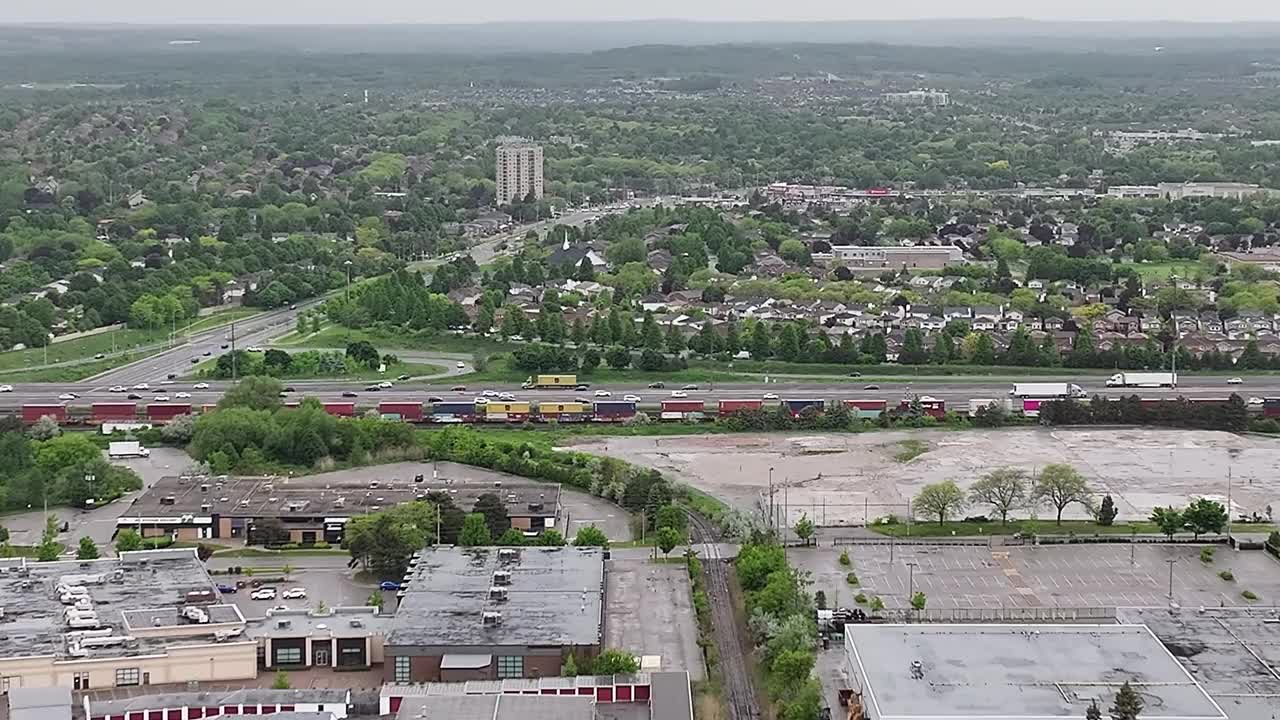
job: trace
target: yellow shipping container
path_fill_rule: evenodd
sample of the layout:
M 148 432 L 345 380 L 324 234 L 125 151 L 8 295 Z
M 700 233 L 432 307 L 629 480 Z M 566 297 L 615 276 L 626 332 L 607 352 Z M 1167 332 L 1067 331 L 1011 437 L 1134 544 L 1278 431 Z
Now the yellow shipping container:
M 580 414 L 589 412 L 589 408 L 586 403 L 572 402 L 540 402 L 538 405 L 538 412 L 544 415 L 557 414 Z
M 485 415 L 504 414 L 527 415 L 530 411 L 530 402 L 491 402 L 485 405 Z

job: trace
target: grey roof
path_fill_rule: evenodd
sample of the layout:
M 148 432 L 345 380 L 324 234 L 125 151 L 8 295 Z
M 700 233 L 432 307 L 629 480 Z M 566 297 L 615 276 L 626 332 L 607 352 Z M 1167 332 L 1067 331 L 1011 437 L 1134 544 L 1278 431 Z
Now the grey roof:
M 72 629 L 65 618 L 68 607 L 60 602 L 55 590 L 60 583 L 85 587 L 100 629 L 112 630 L 111 637 L 131 637 L 116 644 L 97 642 L 85 645 L 87 659 L 154 653 L 172 645 L 213 642 L 212 634 L 228 627 L 210 628 L 208 633 L 179 637 L 155 632 L 155 618 L 162 618 L 161 627 L 188 626 L 191 622 L 179 618 L 178 610 L 187 605 L 187 593 L 197 592 L 214 599 L 219 597 L 209 575 L 192 548 L 122 553 L 122 557 L 87 561 L 31 562 L 21 558 L 0 560 L 0 607 L 4 608 L 3 632 L 0 636 L 0 657 L 45 656 L 67 658 Z M 237 624 L 242 620 L 234 606 L 201 605 L 215 622 Z M 153 631 L 145 637 L 131 635 L 128 629 L 145 626 Z
M 302 688 L 281 690 L 265 688 L 247 688 L 224 691 L 186 692 L 159 693 L 115 699 L 90 701 L 90 712 L 92 716 L 125 714 L 132 711 L 191 706 L 201 706 L 205 707 L 239 705 L 282 705 L 287 704 L 348 705 L 350 701 L 350 689 Z
M 854 686 L 862 689 L 869 720 L 918 718 L 923 720 L 1004 717 L 1016 717 L 1022 720 L 1051 720 L 1082 717 L 1094 698 L 1102 708 L 1109 707 L 1120 685 L 1130 681 L 1146 701 L 1143 719 L 1223 720 L 1223 712 L 1146 627 L 1127 625 L 854 625 L 846 626 L 846 647 L 854 674 Z M 913 662 L 919 662 L 920 677 L 913 677 Z
M 568 645 L 591 646 L 602 642 L 603 552 L 598 548 L 522 548 L 518 549 L 437 547 L 422 551 L 410 574 L 391 627 L 386 636 L 386 646 L 404 648 L 488 648 L 497 646 Z M 506 600 L 490 599 L 490 590 L 497 570 L 510 571 Z M 482 618 L 484 612 L 501 612 L 500 622 L 486 625 Z
M 15 687 L 7 690 L 8 716 L 9 720 L 72 720 L 72 693 L 70 688 L 60 687 L 33 687 L 29 688 Z
M 420 718 L 427 720 L 595 720 L 595 700 L 589 697 L 530 696 L 507 695 L 459 695 L 453 696 L 405 697 L 395 717 L 399 720 L 416 720 Z
M 266 617 L 249 619 L 246 625 L 246 633 L 252 637 L 293 638 L 301 637 L 324 638 L 334 637 L 341 638 L 361 637 L 384 634 L 394 619 L 392 615 L 380 613 L 374 606 L 328 608 L 327 612 L 319 613 L 307 608 L 268 611 Z
M 690 680 L 687 672 L 651 672 L 651 690 L 652 720 L 692 720 L 693 716 Z

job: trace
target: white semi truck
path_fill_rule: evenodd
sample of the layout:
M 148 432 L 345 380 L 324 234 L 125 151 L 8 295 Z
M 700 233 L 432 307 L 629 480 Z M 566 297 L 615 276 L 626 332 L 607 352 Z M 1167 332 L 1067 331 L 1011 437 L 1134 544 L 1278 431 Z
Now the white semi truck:
M 1177 388 L 1177 374 L 1168 372 L 1149 373 L 1123 372 L 1111 375 L 1105 383 L 1107 387 L 1134 387 L 1157 388 L 1162 387 Z
M 1070 383 L 1016 383 L 1009 394 L 1014 397 L 1023 398 L 1055 399 L 1074 398 L 1082 398 L 1086 396 L 1084 389 L 1079 385 Z

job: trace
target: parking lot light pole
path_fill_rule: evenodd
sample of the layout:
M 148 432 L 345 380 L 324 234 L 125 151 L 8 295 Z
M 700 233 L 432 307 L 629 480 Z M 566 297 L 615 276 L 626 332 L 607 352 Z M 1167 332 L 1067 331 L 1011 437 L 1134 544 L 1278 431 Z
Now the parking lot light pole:
M 1177 561 L 1176 558 L 1165 560 L 1169 565 L 1168 597 L 1171 605 L 1174 597 L 1173 592 L 1174 565 Z
M 906 564 L 909 569 L 908 609 L 909 615 L 914 616 L 914 605 L 911 603 L 914 596 L 914 569 L 918 564 L 914 561 L 908 561 Z

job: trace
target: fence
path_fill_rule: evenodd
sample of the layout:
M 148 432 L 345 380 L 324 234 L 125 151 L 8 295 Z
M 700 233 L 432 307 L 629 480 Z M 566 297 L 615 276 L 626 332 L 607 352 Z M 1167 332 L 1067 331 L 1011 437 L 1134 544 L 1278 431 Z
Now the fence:
M 1118 610 L 1114 607 L 1004 607 L 1000 608 L 929 608 L 919 611 L 908 609 L 887 609 L 879 612 L 878 617 L 888 622 L 905 623 L 1003 623 L 1115 622 Z

